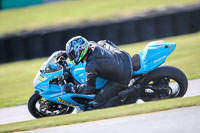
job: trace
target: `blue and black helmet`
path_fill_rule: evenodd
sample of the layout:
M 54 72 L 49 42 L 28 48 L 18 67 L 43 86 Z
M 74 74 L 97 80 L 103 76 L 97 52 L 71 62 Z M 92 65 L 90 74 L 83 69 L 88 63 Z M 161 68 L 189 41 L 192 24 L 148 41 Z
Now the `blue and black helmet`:
M 78 64 L 83 60 L 86 54 L 89 49 L 89 42 L 84 37 L 80 36 L 75 36 L 77 37 L 74 37 L 67 42 L 66 45 L 66 51 L 69 58 L 73 63 L 77 65 Z

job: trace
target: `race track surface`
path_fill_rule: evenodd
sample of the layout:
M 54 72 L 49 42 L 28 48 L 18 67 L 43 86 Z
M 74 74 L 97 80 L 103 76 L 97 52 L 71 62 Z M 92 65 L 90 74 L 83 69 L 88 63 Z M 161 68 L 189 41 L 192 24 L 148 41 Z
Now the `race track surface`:
M 63 126 L 49 128 L 41 129 L 34 130 L 25 132 L 26 133 L 81 133 L 115 133 L 167 133 L 199 133 L 200 131 L 200 125 L 199 127 L 200 119 L 200 106 L 192 106 L 194 107 L 189 107 L 185 108 L 175 109 L 164 111 L 152 113 L 138 115 L 125 117 L 109 119 L 107 120 L 103 120 L 78 124 Z
M 20 105 L 22 106 L 18 106 L 5 108 L 0 109 L 0 124 L 4 124 L 9 123 L 21 121 L 31 120 L 35 119 L 28 111 L 27 105 Z M 185 96 L 185 97 L 194 96 L 200 95 L 200 79 L 194 79 L 196 80 L 191 80 L 189 81 L 189 85 L 188 90 Z

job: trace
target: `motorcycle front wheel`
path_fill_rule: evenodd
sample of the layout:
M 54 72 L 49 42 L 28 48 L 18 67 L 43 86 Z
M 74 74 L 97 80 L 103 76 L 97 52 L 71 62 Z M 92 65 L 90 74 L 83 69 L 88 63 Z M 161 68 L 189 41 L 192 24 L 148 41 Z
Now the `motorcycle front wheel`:
M 184 96 L 187 90 L 188 86 L 188 81 L 185 74 L 179 69 L 175 67 L 171 66 L 162 66 L 149 73 L 148 74 L 144 82 L 144 86 L 146 86 L 146 87 L 142 93 L 141 93 L 143 98 L 142 99 L 146 101 L 158 100 L 171 98 L 182 97 Z
M 47 100 L 42 97 L 37 93 L 35 93 L 29 98 L 28 105 L 28 109 L 32 116 L 35 116 L 33 117 L 38 118 L 52 116 L 66 114 L 72 113 L 72 112 L 74 108 L 66 105 L 55 103 Z

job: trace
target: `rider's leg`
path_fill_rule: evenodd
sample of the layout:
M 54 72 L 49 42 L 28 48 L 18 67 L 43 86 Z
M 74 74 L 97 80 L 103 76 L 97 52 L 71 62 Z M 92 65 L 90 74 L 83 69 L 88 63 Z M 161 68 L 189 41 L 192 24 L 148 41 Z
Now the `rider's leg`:
M 93 107 L 96 109 L 108 107 L 110 107 L 114 104 L 116 104 L 111 102 L 116 101 L 114 100 L 109 102 L 108 102 L 110 98 L 111 98 L 118 95 L 119 92 L 126 88 L 128 83 L 121 83 L 113 82 L 109 82 L 99 91 L 94 100 Z
M 122 104 L 126 104 L 135 103 L 140 97 L 140 91 L 141 87 L 139 86 L 131 86 L 126 89 L 118 93 L 118 96 L 120 100 L 121 105 Z
M 119 92 L 118 95 L 115 96 L 111 98 L 106 102 L 104 106 L 107 107 L 112 107 L 122 105 L 134 103 L 139 99 L 139 88 L 131 86 L 132 87 L 129 87 Z
M 96 97 L 95 100 L 97 101 L 95 101 L 93 105 L 94 105 L 94 108 L 101 108 L 112 107 L 122 105 L 133 103 L 134 103 L 139 99 L 140 93 L 140 87 L 135 86 L 131 86 L 125 89 L 123 87 L 122 89 L 118 89 L 118 94 L 116 90 L 117 89 L 112 89 L 108 87 L 103 88 L 105 89 L 109 89 L 110 90 L 108 94 L 113 94 L 113 95 L 107 98 L 106 101 L 102 101 L 98 102 L 98 100 L 104 99 L 102 98 L 96 100 Z M 115 84 L 115 88 L 121 87 Z M 102 94 L 103 94 L 103 93 L 99 93 Z M 98 97 L 99 98 L 101 95 Z M 104 90 L 102 91 L 104 92 Z

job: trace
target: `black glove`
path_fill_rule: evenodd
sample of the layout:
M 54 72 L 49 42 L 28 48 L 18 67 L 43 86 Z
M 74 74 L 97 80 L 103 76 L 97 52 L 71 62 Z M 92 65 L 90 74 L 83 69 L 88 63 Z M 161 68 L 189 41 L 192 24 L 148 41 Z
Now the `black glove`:
M 66 93 L 76 93 L 75 87 L 73 85 L 69 84 L 65 84 L 64 88 Z
M 58 64 L 63 65 L 64 65 L 65 57 L 63 56 L 58 56 L 60 57 L 56 57 L 56 60 Z
M 65 59 L 69 58 L 68 57 L 66 51 L 60 51 L 60 53 L 58 53 L 56 58 L 59 58 L 60 56 L 64 56 Z

